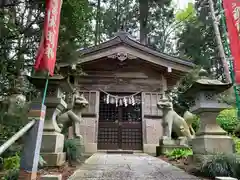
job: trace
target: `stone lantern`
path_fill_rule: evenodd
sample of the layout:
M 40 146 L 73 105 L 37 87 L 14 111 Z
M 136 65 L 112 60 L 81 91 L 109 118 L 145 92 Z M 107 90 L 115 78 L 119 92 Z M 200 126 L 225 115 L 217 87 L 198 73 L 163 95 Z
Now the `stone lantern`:
M 63 152 L 64 142 L 64 136 L 61 132 L 61 130 L 57 123 L 57 117 L 68 108 L 68 106 L 64 99 L 64 92 L 72 92 L 73 89 L 67 79 L 60 75 L 54 75 L 53 77 L 49 77 L 49 81 L 48 85 L 47 94 L 45 102 L 46 107 L 47 107 L 46 111 L 46 115 L 44 125 L 42 141 L 41 150 L 41 154 L 43 158 L 47 163 L 47 166 L 60 166 L 65 162 L 66 156 Z M 44 91 L 46 80 L 46 78 L 42 76 L 33 76 L 29 77 L 29 81 L 39 90 L 42 92 Z M 41 97 L 32 103 L 41 103 L 42 99 L 42 95 Z
M 230 88 L 233 85 L 229 83 L 223 83 L 217 80 L 210 79 L 207 75 L 208 75 L 207 71 L 202 69 L 199 73 L 199 79 L 194 82 L 190 88 L 185 91 L 184 95 L 186 100 L 190 99 L 190 111 L 200 117 L 200 127 L 197 133 L 196 132 L 196 137 L 192 140 L 193 158 L 196 160 L 201 160 L 205 156 L 214 154 L 219 153 L 233 153 L 233 142 L 232 138 L 227 135 L 227 132 L 222 129 L 216 122 L 216 118 L 220 111 L 230 107 L 227 105 L 219 102 L 217 95 L 221 93 Z

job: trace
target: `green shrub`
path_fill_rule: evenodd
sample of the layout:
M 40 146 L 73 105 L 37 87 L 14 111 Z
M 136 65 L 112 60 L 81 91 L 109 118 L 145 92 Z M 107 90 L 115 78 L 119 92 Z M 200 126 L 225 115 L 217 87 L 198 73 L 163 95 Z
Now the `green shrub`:
M 3 159 L 4 158 L 0 157 L 0 171 L 2 171 L 4 166 Z
M 240 139 L 234 136 L 232 136 L 232 137 L 234 141 L 235 146 L 235 150 L 237 154 L 240 154 Z
M 18 180 L 19 173 L 19 169 L 11 169 L 13 170 L 9 170 L 7 174 L 1 179 L 3 180 Z
M 238 169 L 240 166 L 240 164 L 235 155 L 231 154 L 232 155 L 221 154 L 217 154 L 219 155 L 215 155 L 212 157 L 207 159 L 205 163 L 203 163 L 200 172 L 201 170 L 202 175 L 206 177 L 215 178 L 216 176 L 220 176 L 231 177 L 240 178 L 240 173 L 239 175 Z
M 195 132 L 197 132 L 199 128 L 200 124 L 200 118 L 197 116 L 196 115 L 192 124 L 192 128 L 193 128 Z
M 236 109 L 226 109 L 222 111 L 221 111 L 218 117 L 217 118 L 217 123 L 226 131 L 231 134 L 233 133 L 239 122 L 237 118 L 237 113 Z
M 174 149 L 171 151 L 166 151 L 165 154 L 170 160 L 174 160 L 189 157 L 187 156 L 192 155 L 192 151 L 191 149 L 187 149 L 177 148 L 179 149 Z
M 65 139 L 64 146 L 64 152 L 66 152 L 66 155 L 67 159 L 71 165 L 71 162 L 75 162 L 77 161 L 79 156 L 80 156 L 80 151 L 79 151 L 75 141 L 74 139 L 67 139 L 66 141 Z
M 3 163 L 4 161 L 4 165 L 3 165 L 5 170 L 18 169 L 20 166 L 20 158 L 18 154 L 16 152 L 15 156 L 10 157 L 6 158 L 4 158 Z

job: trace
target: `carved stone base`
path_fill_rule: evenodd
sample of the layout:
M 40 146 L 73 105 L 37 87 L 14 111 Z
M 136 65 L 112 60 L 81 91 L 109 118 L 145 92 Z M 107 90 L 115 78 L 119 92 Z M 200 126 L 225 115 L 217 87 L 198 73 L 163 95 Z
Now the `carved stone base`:
M 46 167 L 47 166 L 54 167 L 58 166 L 62 166 L 66 161 L 66 154 L 62 152 L 63 153 L 41 153 L 41 155 L 43 158 L 47 163 Z
M 160 138 L 159 144 L 162 145 L 175 145 L 184 146 L 188 147 L 188 141 L 186 137 L 180 137 L 177 139 L 171 139 L 165 136 L 161 139 Z

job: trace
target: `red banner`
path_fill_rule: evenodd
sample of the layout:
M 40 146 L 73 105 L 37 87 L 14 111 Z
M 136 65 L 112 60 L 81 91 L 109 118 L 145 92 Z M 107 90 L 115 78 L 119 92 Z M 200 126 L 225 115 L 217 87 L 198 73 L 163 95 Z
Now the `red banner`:
M 56 61 L 56 55 L 58 43 L 58 38 L 60 19 L 60 14 L 61 10 L 62 0 L 46 0 L 46 7 L 44 24 L 44 28 L 42 37 L 38 51 L 34 67 L 36 71 L 41 70 L 47 70 L 52 77 L 54 73 L 54 69 Z
M 230 42 L 230 47 L 233 59 L 233 63 L 235 75 L 235 83 L 240 84 L 240 32 L 239 34 L 240 26 L 240 1 L 238 0 L 223 0 L 223 5 L 225 10 L 226 20 L 228 30 L 228 34 Z

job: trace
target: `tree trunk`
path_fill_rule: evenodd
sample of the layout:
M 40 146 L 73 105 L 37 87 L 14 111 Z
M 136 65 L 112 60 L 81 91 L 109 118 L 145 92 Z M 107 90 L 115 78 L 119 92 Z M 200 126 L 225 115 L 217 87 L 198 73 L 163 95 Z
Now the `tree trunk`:
M 213 21 L 213 25 L 215 33 L 215 36 L 219 52 L 220 57 L 223 67 L 226 80 L 226 82 L 230 83 L 232 82 L 229 70 L 228 62 L 227 62 L 225 54 L 224 49 L 222 42 L 220 33 L 217 20 L 214 9 L 214 4 L 212 0 L 209 0 L 209 3 L 211 15 Z
M 117 0 L 116 3 L 117 10 L 115 11 L 117 11 L 116 14 L 116 31 L 119 31 L 120 29 L 120 18 L 119 5 L 119 0 Z
M 125 16 L 123 20 L 124 21 L 123 24 L 123 30 L 127 32 L 128 31 L 128 27 L 129 15 L 129 0 L 125 0 L 124 3 L 125 10 L 124 13 L 125 11 Z
M 147 38 L 148 32 L 147 23 L 148 17 L 149 5 L 148 0 L 139 0 L 139 4 L 140 16 L 140 43 L 144 44 L 145 46 L 147 43 Z
M 98 0 L 97 7 L 96 21 L 95 34 L 95 45 L 97 45 L 100 41 L 100 19 L 101 21 L 100 12 L 101 4 L 101 0 Z

